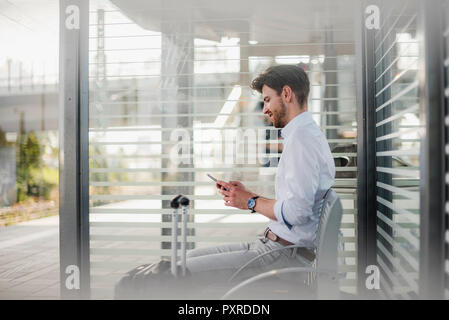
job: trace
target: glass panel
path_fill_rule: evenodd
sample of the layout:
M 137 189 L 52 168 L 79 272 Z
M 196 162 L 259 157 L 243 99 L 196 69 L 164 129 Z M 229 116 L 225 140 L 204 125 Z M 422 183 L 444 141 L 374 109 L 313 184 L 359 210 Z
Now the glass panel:
M 2 49 L 0 53 L 0 208 L 0 227 L 41 215 L 46 211 L 57 212 L 58 192 L 58 90 L 58 64 L 57 5 L 50 5 L 40 8 L 46 0 L 38 4 L 6 5 L 2 10 L 0 40 L 2 40 Z M 39 10 L 43 17 L 49 18 L 48 25 L 43 25 L 42 20 L 32 21 L 39 13 L 29 14 L 34 10 Z M 43 38 L 49 44 L 45 46 L 39 45 Z
M 420 132 L 424 126 L 419 116 L 418 99 L 418 68 L 419 48 L 416 32 L 417 12 L 413 1 L 406 2 L 384 3 L 381 16 L 386 18 L 382 27 L 375 36 L 375 73 L 376 111 L 377 121 L 376 125 L 377 181 L 377 200 L 378 206 L 377 219 L 377 259 L 382 271 L 381 281 L 384 295 L 396 298 L 417 298 L 418 290 L 419 260 L 419 173 Z
M 224 206 L 206 172 L 225 180 L 240 180 L 255 192 L 274 198 L 274 175 L 282 149 L 279 133 L 262 114 L 261 96 L 249 90 L 250 81 L 269 66 L 282 63 L 297 64 L 307 70 L 311 83 L 309 110 L 328 138 L 338 167 L 335 187 L 341 196 L 344 208 L 341 243 L 341 289 L 355 294 L 356 280 L 356 232 L 355 228 L 357 171 L 356 156 L 356 119 L 352 1 L 335 4 L 324 1 L 319 4 L 289 2 L 290 9 L 278 16 L 271 13 L 280 11 L 277 4 L 209 1 L 200 5 L 194 1 L 173 2 L 91 1 L 89 62 L 90 70 L 90 215 L 92 298 L 111 298 L 116 281 L 126 272 L 139 264 L 153 262 L 170 254 L 171 226 L 169 200 L 180 193 L 190 197 L 188 249 L 253 239 L 264 230 L 268 220 L 260 215 L 254 215 Z
M 58 212 L 59 208 L 58 183 L 59 166 L 58 157 L 59 152 L 58 131 L 58 93 L 59 1 L 37 0 L 39 1 L 3 1 L 0 5 L 0 202 L 0 299 L 35 299 L 39 297 L 54 299 L 59 299 Z

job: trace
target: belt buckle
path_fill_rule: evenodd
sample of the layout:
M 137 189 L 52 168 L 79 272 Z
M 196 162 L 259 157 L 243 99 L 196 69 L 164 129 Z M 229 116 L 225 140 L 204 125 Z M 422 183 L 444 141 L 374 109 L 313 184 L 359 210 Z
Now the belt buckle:
M 267 237 L 269 230 L 269 228 L 267 227 L 264 232 L 263 235 L 263 239 L 261 239 L 264 244 L 268 241 L 268 237 Z
M 278 242 L 279 238 L 276 234 L 272 232 L 268 227 L 267 230 L 266 229 L 265 234 L 266 238 L 274 242 Z M 269 236 L 270 232 L 271 231 L 271 235 L 275 237 L 274 238 L 270 238 Z
M 264 235 L 265 243 L 269 240 L 276 242 L 277 238 L 277 235 L 275 240 L 271 239 L 268 235 L 269 234 L 271 230 L 267 227 L 265 231 L 264 230 Z
M 268 228 L 266 228 L 263 235 L 264 235 L 264 238 L 267 238 L 268 232 L 271 230 Z

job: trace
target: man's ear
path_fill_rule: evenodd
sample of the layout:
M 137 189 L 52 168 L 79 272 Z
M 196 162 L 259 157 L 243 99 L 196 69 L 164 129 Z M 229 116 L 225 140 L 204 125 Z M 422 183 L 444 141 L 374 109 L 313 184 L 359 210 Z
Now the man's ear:
M 288 103 L 292 101 L 292 97 L 293 93 L 291 88 L 287 85 L 285 85 L 282 90 L 281 97 Z

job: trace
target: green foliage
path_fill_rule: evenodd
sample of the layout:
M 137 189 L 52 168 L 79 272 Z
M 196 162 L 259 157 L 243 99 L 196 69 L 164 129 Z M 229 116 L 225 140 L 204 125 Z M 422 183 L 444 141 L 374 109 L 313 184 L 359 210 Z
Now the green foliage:
M 27 199 L 32 189 L 28 182 L 31 180 L 31 176 L 30 169 L 39 167 L 39 162 L 40 148 L 38 140 L 33 132 L 28 133 L 20 132 L 17 141 L 17 155 L 16 159 L 17 163 L 16 170 L 17 179 L 16 177 L 17 189 L 17 201 L 19 202 L 23 201 Z
M 24 202 L 29 196 L 36 197 L 42 196 L 46 199 L 49 199 L 51 190 L 58 185 L 58 170 L 55 168 L 51 168 L 44 166 L 41 162 L 41 145 L 37 136 L 34 132 L 25 133 L 21 132 L 17 140 L 17 164 L 16 168 L 17 200 L 19 202 Z
M 42 196 L 46 200 L 50 199 L 50 194 L 53 189 L 58 186 L 59 173 L 56 168 L 50 168 L 44 166 L 41 170 L 37 168 L 32 168 L 30 171 L 30 180 L 28 181 L 29 191 L 30 189 L 29 195 L 36 196 Z

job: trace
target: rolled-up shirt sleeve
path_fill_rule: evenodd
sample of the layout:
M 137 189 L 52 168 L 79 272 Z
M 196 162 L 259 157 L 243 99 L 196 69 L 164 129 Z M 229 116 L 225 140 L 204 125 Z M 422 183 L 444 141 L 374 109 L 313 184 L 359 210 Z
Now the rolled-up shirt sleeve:
M 308 222 L 310 218 L 313 214 L 314 198 L 318 188 L 320 171 L 318 150 L 314 144 L 313 138 L 303 137 L 303 139 L 293 139 L 287 143 L 291 144 L 289 148 L 294 151 L 284 156 L 288 157 L 282 160 L 285 166 L 284 171 L 286 175 L 286 185 L 287 195 L 286 199 L 276 201 L 274 207 L 274 213 L 277 220 L 283 223 L 290 229 L 295 225 L 300 225 Z

